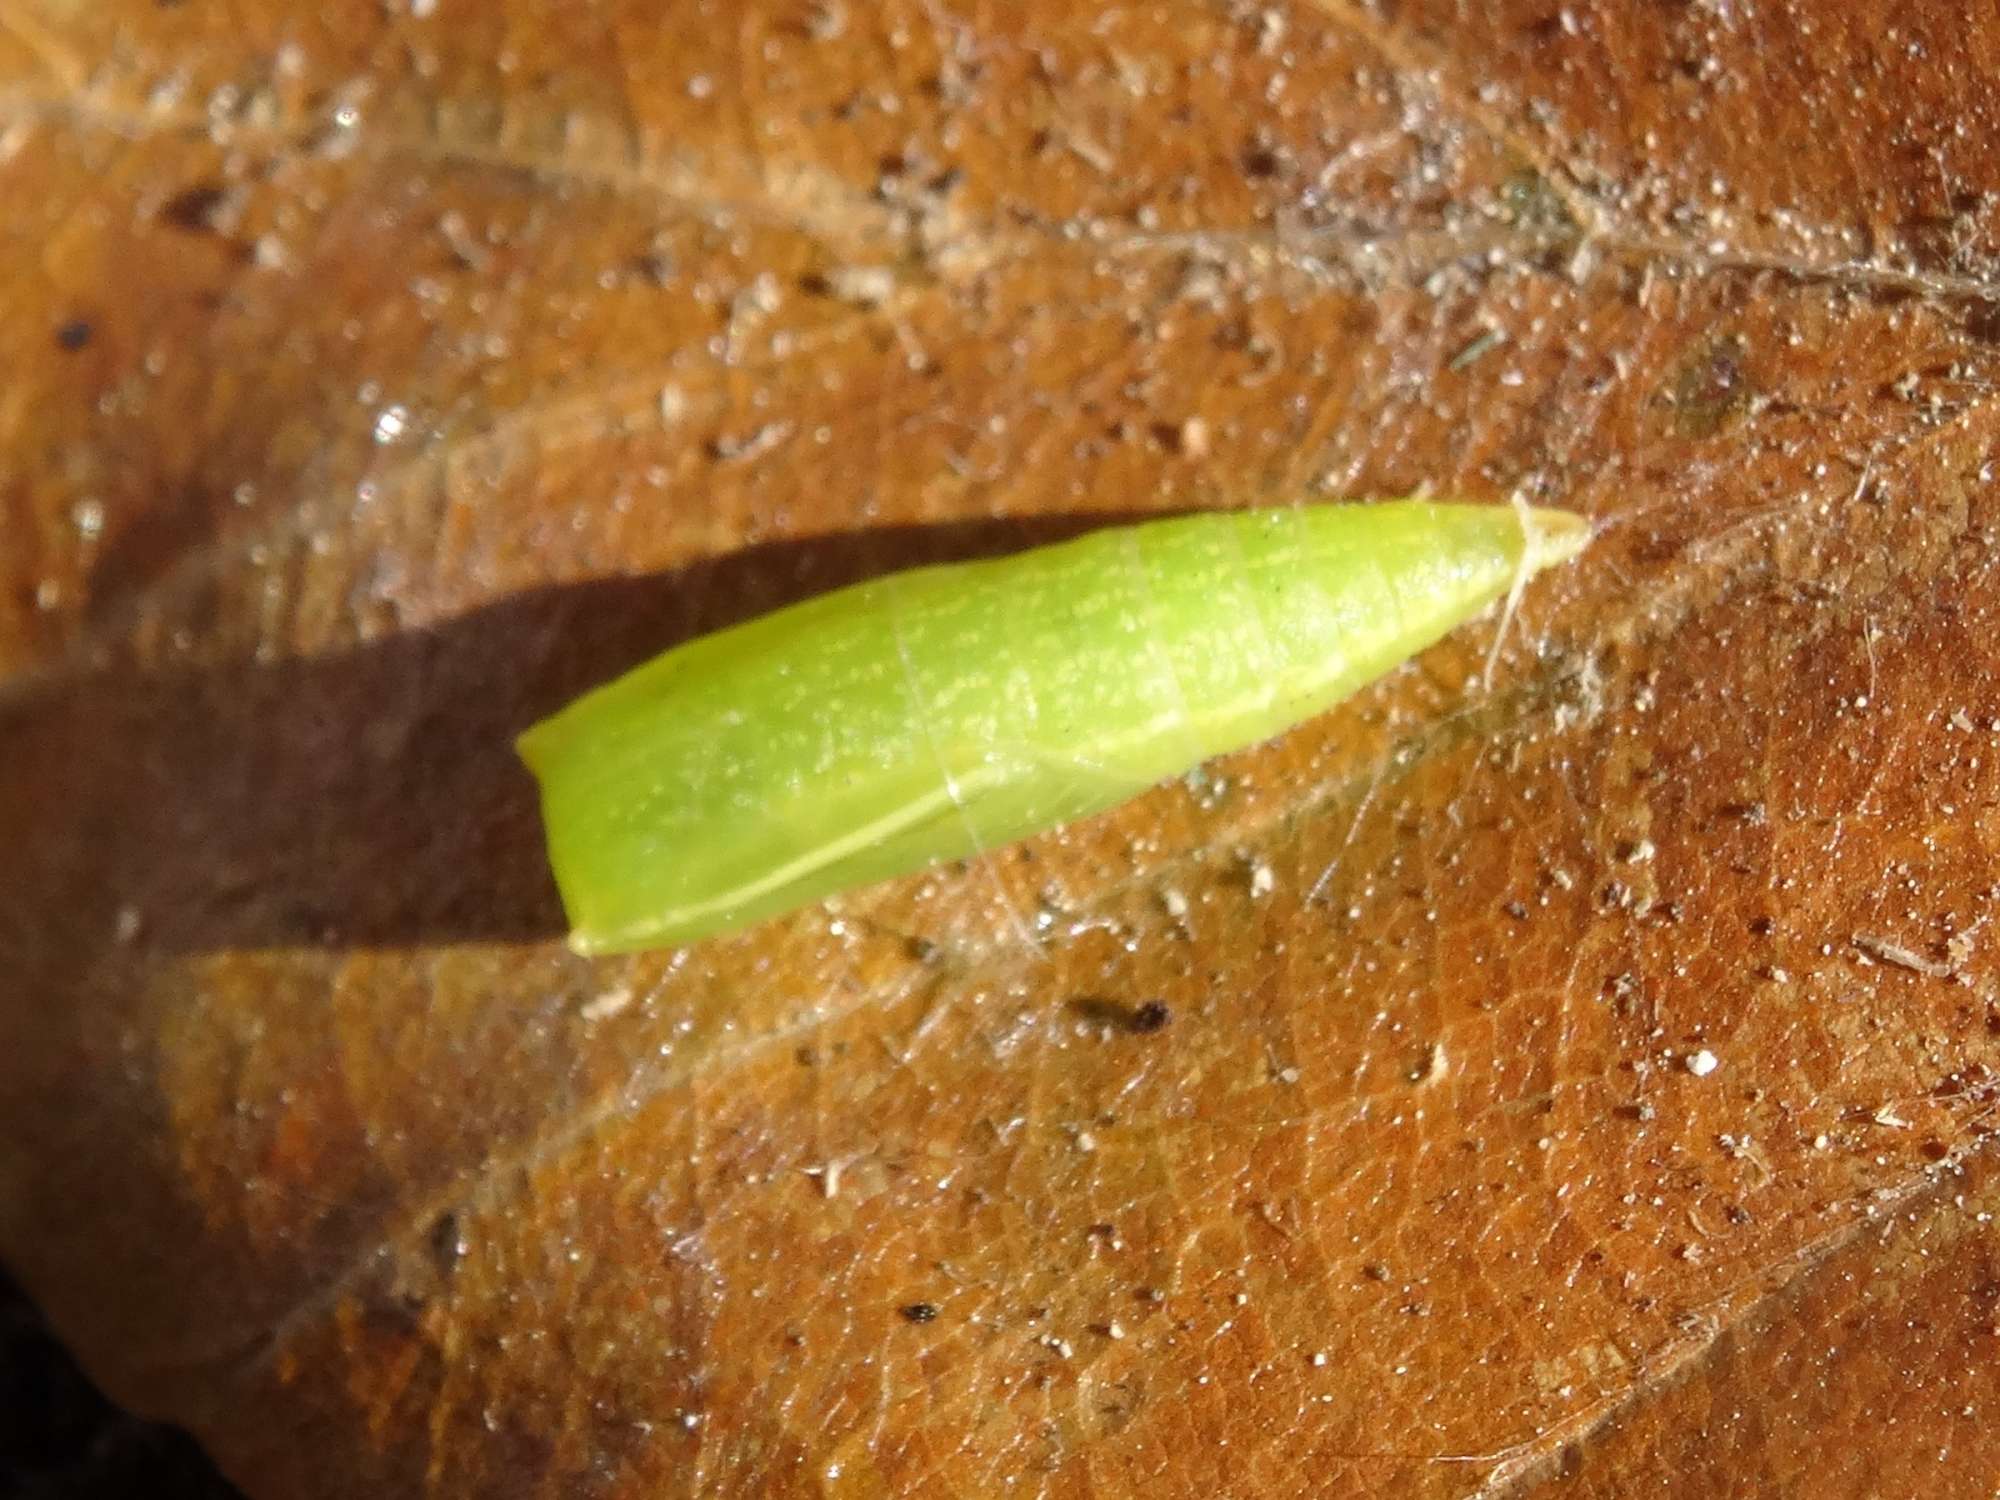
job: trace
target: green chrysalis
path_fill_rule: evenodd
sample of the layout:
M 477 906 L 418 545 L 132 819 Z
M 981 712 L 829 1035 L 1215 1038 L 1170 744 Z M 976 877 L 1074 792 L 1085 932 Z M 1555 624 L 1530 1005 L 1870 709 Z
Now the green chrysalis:
M 1535 572 L 1578 553 L 1590 537 L 1584 518 L 1551 510 L 1400 501 L 1185 516 L 1107 530 L 1000 559 L 920 568 L 847 587 L 670 649 L 527 730 L 518 748 L 539 781 L 551 860 L 579 952 L 594 955 L 668 945 L 744 926 L 841 891 L 980 852 L 1113 806 L 1211 756 L 1252 744 L 1317 714 L 1438 639 Z

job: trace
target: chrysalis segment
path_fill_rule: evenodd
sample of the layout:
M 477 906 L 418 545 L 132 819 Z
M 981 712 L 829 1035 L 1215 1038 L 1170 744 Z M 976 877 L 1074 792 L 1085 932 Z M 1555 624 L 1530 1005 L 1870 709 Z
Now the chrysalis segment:
M 1515 580 L 1580 552 L 1589 523 L 1563 512 L 1407 501 L 1187 516 L 1112 529 L 1002 559 L 922 568 L 843 589 L 671 649 L 529 729 L 518 748 L 539 781 L 550 853 L 578 952 L 605 953 L 668 945 L 735 928 L 854 887 L 977 853 L 1112 806 L 1208 757 L 1258 742 L 1324 710 L 1504 595 Z

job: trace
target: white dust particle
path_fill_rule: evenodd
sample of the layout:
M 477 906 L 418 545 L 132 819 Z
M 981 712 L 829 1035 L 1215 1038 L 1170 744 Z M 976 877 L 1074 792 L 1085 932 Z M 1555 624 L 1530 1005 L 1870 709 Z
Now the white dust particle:
M 1888 939 L 1857 932 L 1852 939 L 1855 946 L 1875 961 L 1899 967 L 1934 978 L 1951 978 L 1955 972 L 1953 963 L 1935 961 L 1903 945 Z
M 373 428 L 373 439 L 379 444 L 387 444 L 397 441 L 406 434 L 409 426 L 409 414 L 406 408 L 399 405 L 393 405 L 383 409 L 378 415 Z
M 634 999 L 634 992 L 630 986 L 619 985 L 605 991 L 583 1005 L 580 1010 L 581 1018 L 588 1022 L 596 1022 L 615 1016 L 629 1007 Z
M 1705 1077 L 1717 1070 L 1720 1065 L 1720 1059 L 1709 1049 L 1701 1049 L 1687 1058 L 1685 1064 L 1687 1071 L 1697 1077 Z
M 829 1200 L 838 1196 L 842 1172 L 842 1163 L 836 1160 L 831 1160 L 821 1166 L 810 1167 L 803 1169 L 805 1174 L 817 1179 L 823 1196 Z
M 841 301 L 864 307 L 874 307 L 886 302 L 896 291 L 896 276 L 892 267 L 878 265 L 845 265 L 829 270 L 823 278 L 828 294 Z

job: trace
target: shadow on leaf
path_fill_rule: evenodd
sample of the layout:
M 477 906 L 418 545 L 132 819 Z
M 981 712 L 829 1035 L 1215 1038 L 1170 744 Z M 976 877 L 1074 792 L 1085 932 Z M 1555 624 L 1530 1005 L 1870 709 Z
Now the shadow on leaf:
M 531 590 L 437 626 L 321 657 L 181 672 L 113 669 L 32 686 L 0 707 L 0 761 L 13 788 L 0 807 L 0 845 L 21 857 L 15 871 L 27 909 L 63 913 L 62 929 L 87 943 L 127 942 L 160 952 L 296 946 L 364 947 L 553 939 L 566 927 L 546 861 L 533 782 L 511 747 L 520 730 L 585 690 L 677 643 L 830 589 L 912 565 L 995 556 L 1135 518 L 1097 514 L 878 530 L 753 547 L 664 574 Z

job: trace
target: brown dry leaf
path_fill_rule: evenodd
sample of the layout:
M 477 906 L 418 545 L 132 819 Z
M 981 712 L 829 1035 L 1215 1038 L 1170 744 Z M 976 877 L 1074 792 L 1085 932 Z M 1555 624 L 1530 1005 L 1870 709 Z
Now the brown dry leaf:
M 252 1495 L 1418 1495 L 1984 1492 L 1999 1454 L 1978 1376 L 1994 1358 L 1995 843 L 2000 840 L 2000 491 L 1993 479 L 2000 28 L 1953 4 L 1162 4 L 1124 8 L 795 0 L 681 6 L 13 0 L 0 7 L 0 851 L 0 1251 L 113 1393 L 192 1426 Z M 1575 506 L 1603 526 L 1584 561 L 1534 587 L 1486 686 L 1489 621 L 1341 711 L 1065 834 L 683 950 L 594 963 L 567 955 L 512 732 L 582 687 L 688 634 L 899 564 L 1013 547 L 1114 515 L 1418 490 Z

